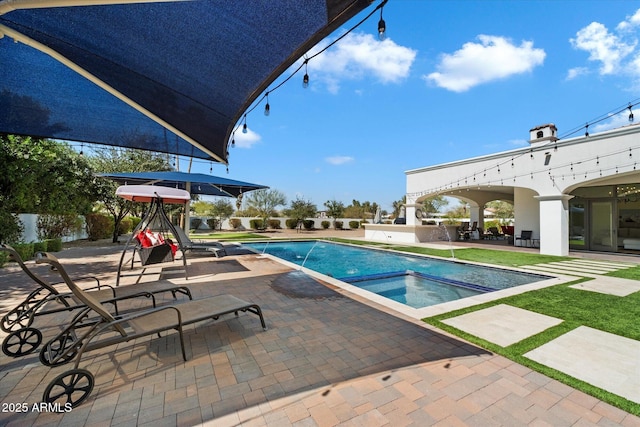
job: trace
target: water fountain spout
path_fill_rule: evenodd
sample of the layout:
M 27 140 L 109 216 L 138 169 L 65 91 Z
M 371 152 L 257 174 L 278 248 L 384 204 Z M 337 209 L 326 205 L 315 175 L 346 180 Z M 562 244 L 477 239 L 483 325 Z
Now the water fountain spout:
M 444 229 L 445 235 L 449 243 L 451 255 L 452 258 L 455 259 L 455 256 L 451 238 L 449 234 L 448 230 L 444 224 L 441 221 L 440 226 Z
M 318 243 L 317 239 L 314 244 L 307 253 L 301 265 L 301 268 L 303 268 L 309 256 Z

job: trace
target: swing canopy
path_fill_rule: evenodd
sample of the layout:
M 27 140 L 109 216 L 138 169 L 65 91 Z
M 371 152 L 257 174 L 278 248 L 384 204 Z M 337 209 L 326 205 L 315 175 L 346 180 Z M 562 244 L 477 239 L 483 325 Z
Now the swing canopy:
M 148 185 L 125 185 L 117 188 L 116 195 L 128 201 L 149 203 L 156 199 L 161 199 L 163 203 L 172 204 L 187 204 L 190 200 L 190 193 L 184 190 L 174 188 Z

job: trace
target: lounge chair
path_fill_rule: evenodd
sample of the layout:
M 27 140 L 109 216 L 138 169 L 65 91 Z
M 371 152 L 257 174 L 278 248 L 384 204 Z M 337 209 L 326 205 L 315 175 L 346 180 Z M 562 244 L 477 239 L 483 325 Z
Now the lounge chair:
M 42 340 L 41 332 L 37 329 L 31 327 L 36 316 L 40 316 L 78 309 L 86 306 L 71 292 L 61 292 L 52 284 L 43 279 L 28 268 L 18 253 L 10 245 L 0 244 L 0 250 L 9 253 L 10 258 L 14 260 L 31 279 L 39 286 L 27 296 L 24 300 L 2 317 L 0 324 L 2 330 L 9 333 L 2 342 L 2 350 L 7 356 L 17 357 L 31 353 L 39 346 Z M 147 297 L 151 299 L 155 308 L 155 294 L 170 292 L 176 297 L 179 292 L 193 299 L 189 288 L 185 286 L 179 286 L 167 280 L 163 280 L 115 288 L 102 284 L 96 277 L 87 277 L 79 280 L 87 279 L 96 280 L 97 287 L 86 289 L 97 301 L 113 304 L 118 314 L 118 301 L 140 297 Z
M 525 243 L 527 247 L 532 246 L 533 246 L 532 231 L 530 230 L 522 230 L 520 236 L 516 236 L 515 239 L 515 246 L 523 246 Z M 520 245 L 517 244 L 518 241 L 521 241 Z
M 222 315 L 233 313 L 237 316 L 239 311 L 248 312 L 258 315 L 262 326 L 265 331 L 266 326 L 260 306 L 242 300 L 231 295 L 222 295 L 165 306 L 115 317 L 98 301 L 74 283 L 54 256 L 46 253 L 39 253 L 37 259 L 37 263 L 48 263 L 56 269 L 75 296 L 86 303 L 85 315 L 92 311 L 99 316 L 99 320 L 88 327 L 83 327 L 81 331 L 75 326 L 82 316 L 76 316 L 76 320 L 61 332 L 42 348 L 40 361 L 51 366 L 64 363 L 76 357 L 74 368 L 59 375 L 50 382 L 43 395 L 43 402 L 75 407 L 84 401 L 92 391 L 95 377 L 87 369 L 78 369 L 82 356 L 86 352 L 129 341 L 142 337 L 174 329 L 178 332 L 183 359 L 187 360 L 184 346 L 183 327 L 196 322 L 211 319 L 218 320 Z M 59 349 L 55 355 L 49 352 L 53 346 Z
M 498 228 L 499 227 L 489 227 L 489 229 L 488 229 L 491 236 L 490 238 L 492 239 L 496 239 L 496 240 L 504 238 L 504 234 L 499 231 Z
M 178 241 L 181 242 L 182 247 L 181 249 L 185 251 L 190 251 L 194 253 L 212 254 L 217 257 L 221 257 L 226 255 L 226 251 L 224 247 L 221 243 L 213 241 L 195 242 L 191 241 L 185 232 L 179 227 L 175 227 L 175 231 L 177 232 L 178 236 Z

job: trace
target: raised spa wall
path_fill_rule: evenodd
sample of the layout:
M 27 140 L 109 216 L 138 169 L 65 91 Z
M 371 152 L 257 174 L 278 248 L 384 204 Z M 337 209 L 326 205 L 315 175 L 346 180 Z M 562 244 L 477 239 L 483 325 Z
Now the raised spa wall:
M 384 241 L 396 243 L 410 243 L 433 242 L 446 242 L 450 239 L 457 240 L 457 225 L 410 225 L 388 224 L 368 224 L 363 224 L 365 231 L 365 239 L 375 241 Z

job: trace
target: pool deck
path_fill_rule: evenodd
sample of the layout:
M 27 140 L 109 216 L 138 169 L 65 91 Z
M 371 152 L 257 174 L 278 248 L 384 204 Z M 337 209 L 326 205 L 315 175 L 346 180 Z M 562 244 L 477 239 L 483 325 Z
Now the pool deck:
M 463 341 L 392 308 L 320 282 L 305 273 L 259 255 L 235 254 L 221 258 L 189 257 L 191 279 L 170 278 L 177 283 L 189 285 L 195 298 L 228 293 L 261 305 L 269 329 L 263 332 L 256 317 L 243 314 L 190 326 L 185 332 L 188 361 L 183 363 L 174 334 L 142 339 L 86 354 L 80 366 L 96 374 L 96 386 L 87 401 L 66 414 L 32 411 L 50 380 L 70 366 L 50 368 L 40 365 L 37 352 L 15 359 L 0 354 L 0 425 L 64 426 L 71 425 L 112 426 L 235 425 L 251 426 L 416 425 L 528 426 L 609 425 L 640 426 L 640 418 L 511 361 Z M 560 370 L 586 372 L 592 377 L 584 379 L 640 403 L 638 342 L 580 328 L 533 351 L 530 357 Z M 497 306 L 499 311 L 478 313 L 485 318 L 455 318 L 460 328 L 477 327 L 486 340 L 506 343 L 555 321 Z M 67 249 L 57 254 L 74 275 L 94 274 L 112 285 L 121 247 L 108 245 Z M 0 313 L 17 304 L 34 287 L 14 264 L 0 270 Z M 50 338 L 70 314 L 36 317 L 34 325 Z M 595 289 L 625 288 L 619 292 L 633 292 L 638 282 L 597 276 Z M 55 277 L 55 273 L 30 261 L 29 266 L 45 277 Z M 8 403 L 28 403 L 27 414 L 9 410 Z M 638 258 L 618 257 L 618 262 L 635 263 Z M 132 308 L 147 304 L 143 301 L 131 301 Z M 144 281 L 158 277 L 161 267 L 152 275 Z

